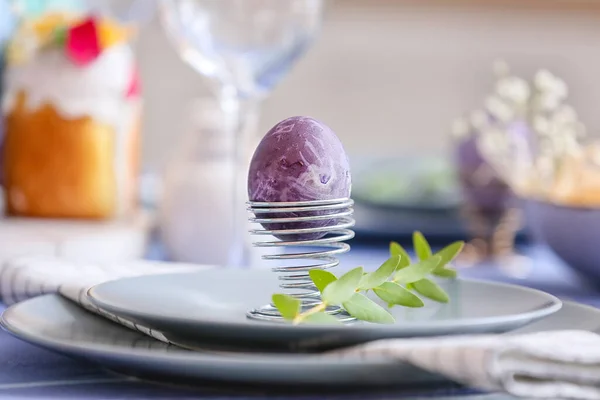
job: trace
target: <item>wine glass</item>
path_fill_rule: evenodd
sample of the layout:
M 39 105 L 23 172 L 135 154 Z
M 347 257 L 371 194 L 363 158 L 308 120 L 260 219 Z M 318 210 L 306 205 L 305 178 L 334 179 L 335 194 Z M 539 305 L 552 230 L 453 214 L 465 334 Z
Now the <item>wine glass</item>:
M 231 154 L 234 171 L 232 192 L 233 234 L 229 255 L 229 266 L 244 267 L 249 265 L 249 247 L 246 243 L 247 215 L 245 209 L 247 194 L 246 174 L 252 150 L 257 143 L 255 132 L 259 113 L 260 102 L 266 97 L 300 57 L 304 55 L 318 34 L 321 26 L 323 11 L 323 0 L 163 0 L 159 3 L 159 13 L 163 27 L 182 59 L 200 74 L 210 79 L 225 119 L 225 131 L 234 138 Z

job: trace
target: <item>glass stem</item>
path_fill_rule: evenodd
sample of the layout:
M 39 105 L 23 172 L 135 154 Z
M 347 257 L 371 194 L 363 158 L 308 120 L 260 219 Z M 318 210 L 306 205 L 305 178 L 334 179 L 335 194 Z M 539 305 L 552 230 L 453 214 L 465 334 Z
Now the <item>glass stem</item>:
M 247 206 L 248 197 L 247 190 L 247 178 L 250 160 L 257 143 L 257 137 L 256 132 L 259 114 L 259 102 L 255 99 L 241 97 L 236 89 L 231 87 L 224 87 L 221 93 L 220 102 L 225 118 L 227 133 L 232 144 L 231 162 L 233 167 L 231 206 L 231 212 L 232 234 L 228 260 L 228 267 L 246 268 L 251 266 L 251 249 Z

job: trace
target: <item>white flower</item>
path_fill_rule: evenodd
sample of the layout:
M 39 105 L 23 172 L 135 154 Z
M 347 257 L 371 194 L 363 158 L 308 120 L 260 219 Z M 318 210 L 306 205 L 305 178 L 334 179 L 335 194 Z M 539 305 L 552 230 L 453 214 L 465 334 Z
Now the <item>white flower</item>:
M 539 107 L 539 111 L 546 112 L 552 112 L 556 110 L 560 107 L 562 99 L 554 94 L 545 93 L 540 95 L 537 99 L 537 106 Z
M 548 95 L 562 100 L 567 97 L 568 93 L 567 87 L 564 81 L 558 78 L 546 70 L 541 70 L 536 73 L 534 80 L 535 85 L 538 90 L 542 91 L 544 95 Z
M 529 98 L 530 94 L 530 89 L 528 83 L 524 80 L 520 78 L 516 77 L 508 77 L 498 81 L 496 85 L 496 91 L 499 96 L 516 104 L 521 105 L 525 104 Z
M 572 106 L 566 105 L 562 105 L 556 110 L 553 116 L 554 121 L 561 124 L 566 124 L 573 123 L 577 122 L 577 116 L 576 112 Z
M 489 96 L 485 102 L 485 107 L 490 113 L 492 115 L 502 122 L 506 123 L 510 122 L 514 118 L 515 114 L 514 110 L 499 98 L 495 96 Z
M 507 141 L 505 135 L 500 131 L 494 128 L 489 129 L 477 137 L 476 145 L 479 152 L 487 161 L 497 165 L 499 164 L 503 164 L 501 160 L 506 155 Z
M 487 114 L 481 110 L 477 110 L 472 112 L 471 112 L 469 117 L 469 121 L 472 127 L 478 131 L 483 131 L 489 127 L 489 123 Z
M 538 133 L 543 135 L 547 135 L 550 131 L 550 124 L 547 118 L 544 117 L 539 115 L 535 115 L 533 119 L 533 129 Z
M 571 155 L 579 156 L 582 155 L 583 150 L 580 144 L 577 140 L 573 135 L 565 135 L 563 139 L 563 146 L 564 146 L 563 150 L 564 154 Z

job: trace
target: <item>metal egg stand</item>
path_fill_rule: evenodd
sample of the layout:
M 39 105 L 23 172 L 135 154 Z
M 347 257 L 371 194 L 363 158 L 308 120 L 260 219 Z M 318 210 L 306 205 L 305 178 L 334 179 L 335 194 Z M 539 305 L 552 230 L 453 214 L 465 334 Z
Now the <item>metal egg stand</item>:
M 291 260 L 300 261 L 300 265 L 280 265 L 272 268 L 281 282 L 280 287 L 287 294 L 302 301 L 302 309 L 310 308 L 321 303 L 320 293 L 309 277 L 309 271 L 313 269 L 332 269 L 339 265 L 338 255 L 350 251 L 350 245 L 344 242 L 351 239 L 356 235 L 352 229 L 355 223 L 353 216 L 353 200 L 348 198 L 294 202 L 257 202 L 251 201 L 247 203 L 247 210 L 251 213 L 250 222 L 260 224 L 263 228 L 250 230 L 250 233 L 260 239 L 253 242 L 254 247 L 274 248 L 279 247 L 290 251 L 283 254 L 262 255 L 262 260 Z M 248 310 L 247 318 L 264 321 L 283 321 L 282 316 L 272 303 L 259 308 Z M 326 312 L 335 316 L 343 322 L 355 320 L 340 307 L 327 307 Z M 325 226 L 293 227 L 296 223 L 317 223 L 325 221 Z M 276 224 L 292 224 L 292 228 L 282 229 L 265 229 Z M 326 234 L 319 238 L 306 238 L 307 234 Z M 274 236 L 284 237 L 286 240 L 278 239 L 273 240 Z

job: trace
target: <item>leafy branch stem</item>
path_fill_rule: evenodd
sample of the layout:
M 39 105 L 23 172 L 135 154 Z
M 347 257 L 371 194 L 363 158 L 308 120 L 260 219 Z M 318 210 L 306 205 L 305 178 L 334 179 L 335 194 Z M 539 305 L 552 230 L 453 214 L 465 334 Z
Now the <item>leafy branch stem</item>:
M 300 323 L 304 320 L 309 316 L 323 311 L 327 308 L 328 304 L 325 302 L 323 302 L 311 308 L 304 312 L 299 314 L 293 319 L 293 323 L 296 324 Z
M 447 303 L 450 296 L 431 278 L 431 274 L 441 278 L 455 278 L 458 272 L 447 265 L 463 250 L 464 242 L 460 241 L 450 244 L 433 255 L 429 243 L 419 231 L 413 233 L 413 244 L 418 261 L 412 263 L 409 254 L 396 242 L 390 242 L 390 257 L 378 268 L 372 272 L 365 272 L 362 267 L 357 267 L 338 277 L 326 270 L 316 269 L 309 271 L 310 278 L 320 293 L 322 302 L 302 312 L 302 300 L 283 294 L 274 294 L 272 298 L 275 306 L 284 318 L 294 324 L 307 323 L 337 323 L 341 322 L 334 316 L 325 312 L 328 306 L 340 306 L 351 316 L 359 320 L 377 323 L 394 323 L 394 319 L 390 312 L 365 295 L 370 291 L 390 308 L 394 306 L 400 306 L 414 308 L 422 307 L 426 304 L 419 298 L 418 294 L 440 303 Z

